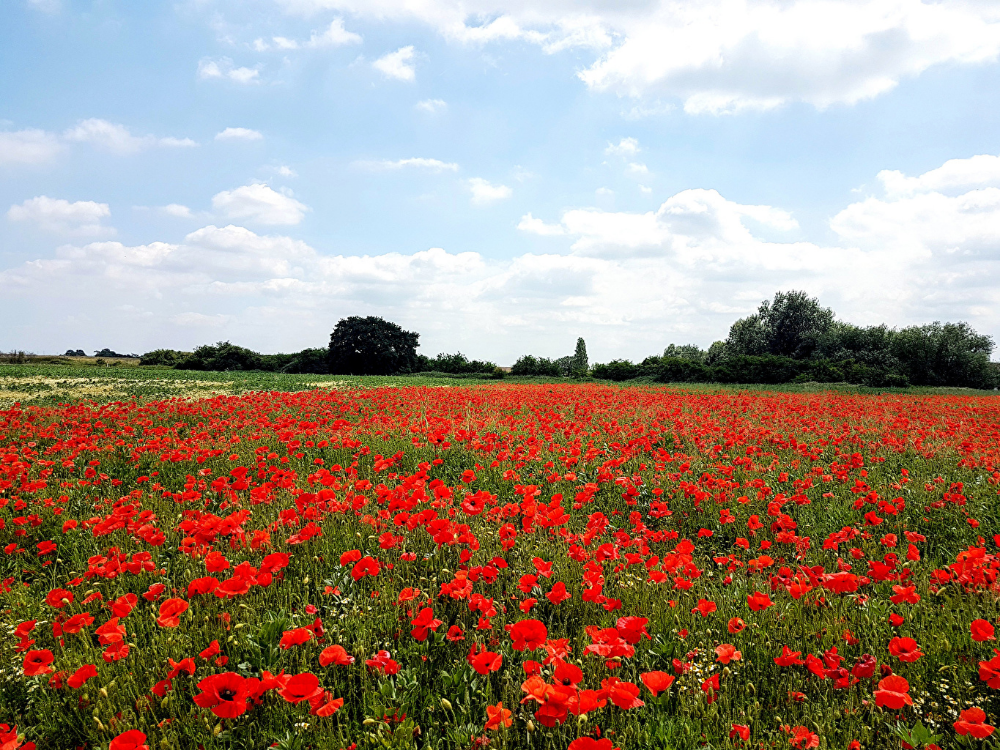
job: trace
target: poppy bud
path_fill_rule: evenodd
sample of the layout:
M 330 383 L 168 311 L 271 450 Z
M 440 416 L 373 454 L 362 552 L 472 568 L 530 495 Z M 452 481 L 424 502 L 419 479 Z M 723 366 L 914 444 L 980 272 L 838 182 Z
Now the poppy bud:
M 310 580 L 310 578 L 311 577 L 307 576 L 302 580 L 303 584 L 308 584 Z
M 172 746 L 167 738 L 162 738 L 160 742 L 160 746 L 161 750 L 168 750 Z
M 213 729 L 213 736 L 217 736 L 221 733 L 222 729 L 222 727 L 221 723 L 217 723 Z
M 376 720 L 371 718 L 365 718 L 363 721 L 363 725 L 366 726 L 370 726 L 376 723 Z
M 583 724 L 587 722 L 588 720 L 588 715 L 585 713 L 583 713 L 578 716 L 578 723 Z
M 102 732 L 106 731 L 104 726 L 98 717 L 94 717 L 95 724 L 98 730 L 98 731 Z
M 442 698 L 440 702 L 442 708 L 451 712 L 452 708 L 452 704 L 446 699 Z
M 535 730 L 535 726 L 533 722 L 534 721 L 529 720 L 526 725 L 527 731 L 532 734 Z
M 108 692 L 106 687 L 102 687 L 99 689 L 99 693 L 102 698 L 108 698 Z
M 885 678 L 893 674 L 892 668 L 887 664 L 881 664 L 880 667 L 880 677 Z

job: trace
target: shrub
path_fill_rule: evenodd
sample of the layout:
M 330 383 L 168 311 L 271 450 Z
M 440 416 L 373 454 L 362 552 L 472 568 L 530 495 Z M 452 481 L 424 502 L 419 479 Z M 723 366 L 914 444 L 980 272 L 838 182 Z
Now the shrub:
M 183 361 L 190 356 L 190 353 L 169 349 L 157 349 L 141 355 L 139 365 L 142 366 L 154 366 L 173 367 Z
M 558 364 L 554 361 L 548 358 L 542 357 L 537 358 L 531 355 L 525 355 L 517 360 L 511 369 L 511 374 L 517 376 L 545 376 L 556 377 L 560 376 L 560 372 Z
M 618 359 L 605 364 L 595 364 L 591 372 L 593 377 L 600 379 L 620 382 L 636 378 L 640 376 L 640 371 L 639 367 L 628 360 Z
M 263 365 L 261 355 L 251 350 L 227 342 L 218 342 L 214 345 L 204 345 L 196 348 L 194 352 L 176 365 L 176 369 L 203 371 L 238 371 L 261 370 Z

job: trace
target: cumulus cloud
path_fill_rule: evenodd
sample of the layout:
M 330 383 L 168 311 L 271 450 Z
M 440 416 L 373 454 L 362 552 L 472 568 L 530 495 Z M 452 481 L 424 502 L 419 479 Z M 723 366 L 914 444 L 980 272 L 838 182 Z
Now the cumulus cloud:
M 228 219 L 245 220 L 265 225 L 296 225 L 303 219 L 308 207 L 293 198 L 290 192 L 278 192 L 263 183 L 255 183 L 227 191 L 221 191 L 212 198 L 213 209 L 221 216 Z
M 320 32 L 313 31 L 307 46 L 314 47 L 337 46 L 349 44 L 360 44 L 362 40 L 361 36 L 345 29 L 343 19 L 341 18 L 335 18 L 326 29 Z
M 29 165 L 45 163 L 53 161 L 63 148 L 57 136 L 39 129 L 26 129 L 18 131 L 0 131 L 0 166 Z
M 160 210 L 165 214 L 177 218 L 186 219 L 190 219 L 194 218 L 194 215 L 190 208 L 181 204 L 172 203 L 162 207 Z
M 903 196 L 923 192 L 940 191 L 978 186 L 1000 186 L 1000 156 L 990 155 L 977 155 L 970 158 L 949 160 L 941 166 L 916 177 L 908 177 L 898 170 L 883 170 L 876 175 L 889 196 Z
M 80 201 L 72 202 L 62 199 L 53 199 L 43 195 L 27 200 L 20 204 L 11 206 L 7 213 L 8 219 L 15 222 L 30 222 L 44 230 L 69 235 L 91 236 L 113 233 L 115 229 L 101 225 L 101 220 L 110 216 L 110 209 L 108 204 L 91 201 Z
M 230 58 L 224 57 L 217 60 L 205 58 L 199 61 L 197 73 L 199 78 L 204 80 L 215 79 L 223 79 L 230 80 L 236 83 L 245 85 L 259 82 L 259 68 L 236 67 Z
M 62 245 L 47 256 L 0 271 L 0 312 L 66 336 L 82 335 L 99 321 L 102 333 L 119 333 L 132 349 L 162 345 L 165 339 L 187 347 L 204 342 L 214 326 L 225 327 L 227 337 L 263 351 L 286 351 L 319 344 L 329 336 L 330 322 L 349 314 L 379 314 L 421 334 L 425 352 L 460 350 L 507 364 L 526 352 L 556 357 L 570 352 L 577 336 L 585 336 L 593 359 L 642 358 L 673 341 L 706 344 L 725 335 L 730 324 L 779 289 L 805 289 L 852 322 L 903 325 L 934 320 L 967 320 L 983 333 L 1000 334 L 1000 294 L 994 281 L 1000 268 L 1000 187 L 983 186 L 976 176 L 972 188 L 918 191 L 855 200 L 830 219 L 830 243 L 802 241 L 796 219 L 781 207 L 738 203 L 710 189 L 688 189 L 666 197 L 656 210 L 641 213 L 574 207 L 553 218 L 526 213 L 517 225 L 523 232 L 549 236 L 552 252 L 491 259 L 476 252 L 452 253 L 438 247 L 411 254 L 356 255 L 319 250 L 293 237 L 261 234 L 240 226 L 207 226 L 187 234 L 181 242 L 132 245 L 106 241 Z M 108 293 L 154 321 L 139 328 L 106 306 Z M 64 320 L 67 305 L 90 322 L 75 328 Z
M 92 118 L 81 121 L 62 135 L 66 141 L 89 143 L 102 149 L 119 154 L 132 154 L 151 147 L 186 148 L 197 146 L 196 142 L 188 138 L 145 136 L 135 136 L 123 125 L 96 118 Z
M 354 163 L 359 167 L 376 170 L 397 170 L 410 167 L 427 169 L 435 172 L 448 171 L 457 172 L 460 166 L 456 163 L 445 162 L 432 158 L 414 157 L 395 160 L 358 161 Z
M 414 54 L 414 48 L 412 45 L 403 47 L 394 52 L 385 55 L 372 62 L 373 67 L 383 73 L 386 77 L 404 81 L 413 81 L 415 77 L 415 68 L 413 64 Z
M 504 185 L 494 185 L 485 179 L 476 177 L 469 179 L 466 184 L 472 195 L 472 203 L 476 205 L 484 205 L 506 199 L 512 195 L 512 189 Z
M 776 3 L 771 0 L 651 0 L 616 4 L 601 0 L 550 0 L 542 4 L 503 0 L 275 0 L 288 11 L 305 15 L 331 10 L 374 21 L 420 21 L 455 42 L 482 44 L 520 39 L 540 46 L 549 54 L 572 48 L 592 50 L 598 55 L 578 76 L 590 89 L 633 97 L 669 97 L 681 100 L 687 112 L 719 114 L 773 108 L 792 101 L 804 101 L 821 108 L 840 103 L 849 104 L 888 92 L 904 78 L 915 76 L 936 65 L 967 65 L 996 60 L 1000 47 L 1000 7 L 981 0 L 785 0 Z
M 239 127 L 227 127 L 215 136 L 215 140 L 257 141 L 263 139 L 263 134 L 256 130 Z
M 630 157 L 636 155 L 640 150 L 639 144 L 636 138 L 629 137 L 621 138 L 618 144 L 609 143 L 605 150 L 605 154 L 612 155 Z

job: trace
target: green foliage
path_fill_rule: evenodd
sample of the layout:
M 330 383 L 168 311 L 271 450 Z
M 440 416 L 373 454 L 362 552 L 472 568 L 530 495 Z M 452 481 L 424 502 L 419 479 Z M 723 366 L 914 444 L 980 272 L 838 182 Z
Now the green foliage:
M 817 339 L 828 331 L 835 321 L 832 309 L 822 307 L 817 298 L 810 298 L 804 291 L 776 292 L 773 301 L 763 301 L 755 314 L 736 321 L 731 328 L 726 350 L 730 356 L 756 356 L 768 354 L 787 357 L 802 358 L 808 357 L 815 348 Z
M 175 365 L 176 369 L 207 371 L 248 371 L 264 369 L 261 355 L 248 349 L 227 342 L 219 342 L 214 345 L 204 345 L 199 347 L 189 356 Z
M 389 375 L 399 373 L 414 372 L 418 363 L 416 351 L 420 334 L 406 331 L 396 324 L 374 316 L 363 317 L 352 316 L 339 321 L 331 335 L 328 353 L 329 372 L 335 374 L 358 375 Z
M 571 367 L 571 374 L 578 376 L 585 376 L 589 369 L 589 362 L 586 345 L 584 340 L 581 336 L 577 341 L 574 354 L 572 358 Z
M 692 344 L 681 345 L 669 344 L 665 350 L 663 356 L 665 358 L 682 359 L 704 364 L 706 362 L 707 352 L 696 345 Z
M 511 374 L 517 376 L 552 376 L 557 377 L 561 375 L 560 369 L 558 363 L 548 358 L 542 357 L 537 358 L 531 355 L 525 355 L 517 360 L 511 369 Z
M 902 364 L 903 371 L 913 383 L 924 385 L 949 385 L 967 387 L 997 387 L 995 376 L 989 364 L 989 357 L 994 347 L 992 337 L 978 334 L 965 322 L 955 324 L 934 322 L 928 325 L 907 327 L 896 333 L 891 340 L 891 352 Z
M 624 381 L 633 379 L 639 377 L 641 373 L 638 366 L 627 360 L 617 359 L 605 364 L 595 364 L 592 370 L 593 377 L 598 379 L 616 381 Z
M 472 374 L 476 373 L 491 374 L 497 370 L 497 365 L 489 361 L 470 360 L 460 352 L 453 354 L 440 353 L 432 359 L 422 355 L 418 356 L 417 370 L 423 372 L 435 372 L 457 374 Z
M 140 359 L 139 366 L 150 366 L 173 367 L 181 363 L 192 354 L 170 349 L 157 349 L 143 354 Z

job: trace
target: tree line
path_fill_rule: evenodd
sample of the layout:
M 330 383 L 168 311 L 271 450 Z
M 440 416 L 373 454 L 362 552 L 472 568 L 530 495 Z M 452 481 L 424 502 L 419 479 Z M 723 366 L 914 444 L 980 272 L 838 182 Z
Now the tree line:
M 952 386 L 990 389 L 1000 387 L 1000 365 L 989 361 L 995 344 L 990 336 L 979 334 L 966 323 L 933 323 L 896 329 L 883 325 L 863 327 L 837 320 L 833 311 L 802 291 L 776 292 L 774 299 L 762 302 L 755 313 L 733 322 L 726 339 L 714 342 L 707 350 L 692 344 L 667 346 L 661 355 L 653 355 L 637 363 L 621 359 L 590 366 L 585 341 L 579 337 L 574 353 L 555 359 L 530 355 L 521 356 L 509 371 L 513 376 L 574 377 L 619 381 L 748 383 L 777 384 L 793 382 L 845 382 L 877 387 Z M 420 335 L 376 316 L 340 319 L 331 335 L 329 345 L 288 354 L 263 354 L 226 342 L 202 346 L 189 353 L 162 348 L 142 355 L 140 364 L 191 370 L 253 370 L 274 372 L 358 375 L 387 375 L 411 373 L 439 373 L 459 377 L 504 377 L 504 372 L 493 362 L 467 359 L 463 353 L 439 354 L 432 358 L 416 353 Z
M 896 329 L 883 325 L 863 327 L 837 320 L 833 311 L 801 291 L 778 292 L 772 300 L 762 302 L 755 313 L 732 323 L 727 339 L 715 342 L 706 351 L 694 345 L 668 346 L 662 355 L 650 356 L 638 364 L 622 359 L 593 367 L 593 377 L 619 381 L 645 378 L 661 382 L 780 383 L 809 381 L 853 383 L 879 387 L 946 386 L 990 389 L 1000 387 L 1000 365 L 989 360 L 995 344 L 990 336 L 979 334 L 966 323 L 933 323 Z

